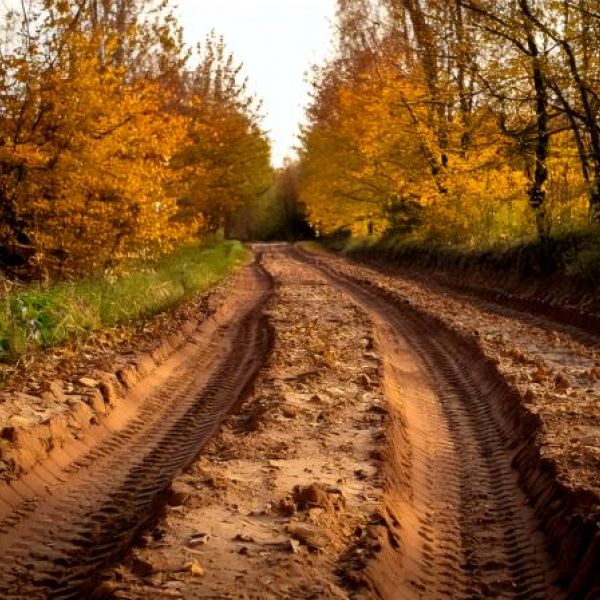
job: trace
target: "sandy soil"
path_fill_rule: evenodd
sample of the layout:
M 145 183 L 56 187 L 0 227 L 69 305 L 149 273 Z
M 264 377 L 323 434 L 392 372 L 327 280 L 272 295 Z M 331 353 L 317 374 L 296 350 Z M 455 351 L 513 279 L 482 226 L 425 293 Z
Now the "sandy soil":
M 133 599 L 150 598 L 405 598 L 409 600 L 493 598 L 538 600 L 572 598 L 595 600 L 600 594 L 600 535 L 598 531 L 600 392 L 598 350 L 539 319 L 418 281 L 388 276 L 332 256 L 314 256 L 283 246 L 256 248 L 261 260 L 231 287 L 215 319 L 204 322 L 178 366 L 163 365 L 164 379 L 141 379 L 150 395 L 123 433 L 116 430 L 71 471 L 57 472 L 56 492 L 27 506 L 0 524 L 0 545 L 11 557 L 0 569 L 0 590 L 16 591 L 10 598 L 33 598 L 41 588 L 55 598 L 86 585 L 96 564 L 104 566 L 121 552 L 144 518 L 144 531 L 123 561 L 103 574 L 97 598 Z M 239 398 L 240 403 L 221 427 L 217 428 Z
M 180 598 L 564 598 L 547 541 L 512 464 L 519 432 L 501 414 L 508 387 L 483 356 L 475 359 L 453 334 L 374 290 L 389 283 L 360 271 L 342 261 L 332 261 L 336 272 L 351 275 L 350 280 L 315 268 L 294 251 L 266 251 L 262 262 L 277 284 L 268 314 L 276 335 L 274 351 L 249 397 L 194 466 L 174 482 L 166 515 L 104 582 L 104 593 L 115 598 L 175 597 Z M 455 307 L 451 298 L 438 298 L 410 288 L 410 303 L 432 303 L 460 334 L 462 330 L 453 319 L 474 318 L 478 328 L 477 338 L 494 345 L 505 324 Z M 543 350 L 541 331 L 532 336 Z
M 123 394 L 103 421 L 90 426 L 78 439 L 61 440 L 54 436 L 49 454 L 25 475 L 0 487 L 0 596 L 4 598 L 87 598 L 96 585 L 101 568 L 108 566 L 128 548 L 140 528 L 147 527 L 161 505 L 170 483 L 196 456 L 217 431 L 253 379 L 269 353 L 271 334 L 262 311 L 272 291 L 272 281 L 256 263 L 238 274 L 226 299 L 213 316 L 189 328 L 182 345 L 157 367 L 151 356 L 122 372 Z M 24 447 L 32 441 L 18 439 Z

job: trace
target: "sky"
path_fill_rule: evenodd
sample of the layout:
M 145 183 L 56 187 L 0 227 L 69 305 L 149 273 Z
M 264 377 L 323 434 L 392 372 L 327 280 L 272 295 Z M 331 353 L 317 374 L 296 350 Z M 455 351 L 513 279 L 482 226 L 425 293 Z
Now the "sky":
M 273 162 L 275 166 L 280 166 L 285 156 L 293 157 L 293 147 L 297 145 L 296 136 L 304 115 L 304 108 L 309 100 L 309 87 L 305 76 L 312 64 L 321 64 L 329 53 L 332 36 L 331 26 L 335 10 L 335 0 L 175 0 L 188 44 L 193 44 L 202 40 L 211 29 L 224 36 L 227 46 L 244 66 L 251 90 L 263 100 L 264 127 L 273 143 Z

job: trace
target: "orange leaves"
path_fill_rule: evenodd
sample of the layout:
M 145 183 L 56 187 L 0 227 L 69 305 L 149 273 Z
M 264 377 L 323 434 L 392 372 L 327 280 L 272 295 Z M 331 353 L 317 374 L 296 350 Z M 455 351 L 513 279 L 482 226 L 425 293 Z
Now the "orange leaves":
M 203 226 L 213 230 L 221 228 L 228 234 L 235 215 L 242 207 L 252 202 L 267 190 L 272 180 L 269 143 L 260 125 L 254 98 L 246 93 L 246 81 L 239 77 L 240 67 L 226 50 L 222 39 L 213 35 L 207 38 L 199 66 L 189 77 L 188 95 L 185 100 L 184 112 L 186 116 L 187 140 L 173 158 L 172 164 L 179 174 L 181 183 L 181 195 L 177 219 L 195 223 L 199 217 Z
M 43 260 L 52 260 L 61 272 L 95 269 L 125 256 L 164 251 L 180 240 L 196 235 L 211 225 L 212 215 L 230 213 L 270 182 L 269 147 L 252 111 L 253 100 L 245 96 L 245 83 L 236 81 L 238 71 L 220 45 L 202 65 L 210 67 L 207 80 L 186 71 L 186 55 L 177 23 L 167 13 L 155 23 L 144 21 L 129 2 L 116 11 L 118 3 L 72 3 L 59 0 L 43 0 L 22 21 L 22 29 L 13 41 L 11 51 L 0 56 L 0 200 L 5 207 L 0 224 L 0 245 L 10 246 L 17 241 L 35 246 Z
M 164 114 L 164 94 L 158 83 L 146 78 L 134 78 L 125 67 L 107 59 L 125 40 L 117 42 L 115 34 L 93 32 L 84 23 L 85 15 L 70 13 L 69 3 L 47 1 L 47 9 L 38 16 L 40 54 L 30 52 L 31 45 L 16 45 L 12 54 L 2 58 L 5 90 L 11 78 L 24 84 L 3 97 L 2 123 L 7 139 L 0 153 L 0 193 L 10 205 L 3 244 L 11 244 L 16 238 L 38 247 L 41 256 L 58 256 L 68 269 L 91 268 L 152 244 L 168 243 L 174 238 L 168 221 L 176 211 L 176 200 L 166 194 L 165 185 L 171 176 L 168 161 L 185 138 L 185 119 L 175 114 Z M 142 32 L 131 29 L 127 41 L 130 49 L 140 43 Z

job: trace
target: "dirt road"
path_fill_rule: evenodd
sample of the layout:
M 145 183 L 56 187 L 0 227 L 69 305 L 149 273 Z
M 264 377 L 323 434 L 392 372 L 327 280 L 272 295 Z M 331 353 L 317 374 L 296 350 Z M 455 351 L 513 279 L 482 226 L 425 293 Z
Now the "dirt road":
M 6 598 L 84 598 L 94 589 L 98 597 L 131 598 L 597 598 L 600 593 L 600 538 L 598 531 L 600 381 L 597 349 L 544 321 L 378 272 L 330 256 L 309 254 L 286 246 L 256 247 L 261 262 L 242 273 L 228 302 L 214 318 L 203 322 L 186 347 L 137 388 L 140 400 L 134 413 L 118 415 L 76 449 L 66 447 L 63 463 L 52 460 L 36 471 L 43 481 L 14 482 L 0 491 L 6 514 L 0 525 L 0 589 Z M 133 548 L 118 566 L 110 568 L 141 531 Z
M 134 389 L 139 398 L 139 408 L 134 414 L 116 411 L 107 422 L 89 433 L 87 438 L 69 446 L 43 464 L 25 481 L 14 482 L 0 490 L 3 503 L 12 505 L 13 510 L 0 522 L 0 554 L 4 557 L 0 566 L 0 595 L 6 598 L 87 597 L 101 568 L 119 556 L 131 542 L 136 532 L 153 516 L 173 477 L 188 465 L 217 430 L 220 423 L 236 403 L 262 363 L 270 345 L 270 333 L 260 311 L 271 290 L 271 280 L 260 267 L 254 266 L 243 274 L 229 300 L 213 318 L 204 321 L 182 349 L 149 378 Z

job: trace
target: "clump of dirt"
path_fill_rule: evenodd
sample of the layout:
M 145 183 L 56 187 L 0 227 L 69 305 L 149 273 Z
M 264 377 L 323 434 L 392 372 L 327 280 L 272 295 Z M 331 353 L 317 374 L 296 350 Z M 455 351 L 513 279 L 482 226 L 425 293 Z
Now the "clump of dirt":
M 345 510 L 345 500 L 340 489 L 328 487 L 320 483 L 313 483 L 307 486 L 295 486 L 292 497 L 298 510 L 308 510 L 311 508 L 321 508 L 329 512 L 339 512 Z
M 293 492 L 280 499 L 275 505 L 276 509 L 280 511 L 283 515 L 293 515 L 298 512 L 307 511 L 314 509 L 322 510 L 327 513 L 333 514 L 344 511 L 346 506 L 343 494 L 340 489 L 322 484 L 317 482 L 302 486 L 298 485 L 294 486 Z

